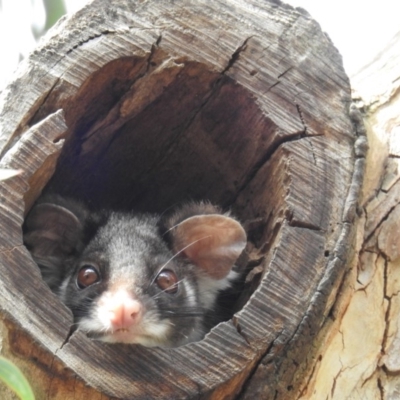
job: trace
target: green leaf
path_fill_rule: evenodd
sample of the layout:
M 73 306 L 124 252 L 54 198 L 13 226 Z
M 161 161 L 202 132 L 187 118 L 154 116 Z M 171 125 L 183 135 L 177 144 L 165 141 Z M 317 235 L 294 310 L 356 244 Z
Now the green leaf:
M 66 13 L 66 8 L 63 0 L 43 0 L 43 2 L 46 12 L 46 18 L 45 31 L 46 31 L 54 25 L 58 20 L 58 19 Z
M 19 368 L 10 361 L 5 358 L 0 356 L 0 379 L 12 390 L 18 395 L 21 400 L 35 400 L 35 398 L 31 388 L 28 382 L 25 377 L 22 373 Z

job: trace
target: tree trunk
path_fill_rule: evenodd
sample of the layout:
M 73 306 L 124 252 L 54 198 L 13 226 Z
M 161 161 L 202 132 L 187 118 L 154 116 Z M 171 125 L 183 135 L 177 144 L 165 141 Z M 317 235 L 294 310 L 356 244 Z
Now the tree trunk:
M 1 166 L 24 170 L 24 174 L 1 183 L 0 225 L 5 234 L 0 239 L 0 291 L 2 352 L 23 368 L 39 399 L 236 399 L 294 399 L 313 391 L 313 382 L 321 382 L 319 346 L 339 331 L 331 320 L 342 312 L 350 295 L 346 282 L 353 276 L 362 238 L 357 205 L 365 164 L 366 139 L 358 111 L 350 111 L 350 87 L 337 50 L 307 13 L 275 1 L 226 0 L 213 2 L 184 0 L 143 2 L 96 0 L 75 15 L 60 22 L 22 66 L 0 98 Z M 159 212 L 184 199 L 207 199 L 233 211 L 246 226 L 249 243 L 239 263 L 248 275 L 240 297 L 232 305 L 233 318 L 214 327 L 203 341 L 170 350 L 98 343 L 73 330 L 72 315 L 41 280 L 40 273 L 23 243 L 21 228 L 24 217 L 40 194 L 49 190 L 79 198 L 95 208 L 107 207 Z M 368 269 L 359 284 L 367 288 Z
M 355 99 L 360 109 L 365 113 L 369 146 L 363 189 L 363 195 L 359 210 L 360 218 L 357 228 L 356 258 L 347 264 L 347 272 L 331 314 L 324 324 L 316 341 L 318 347 L 312 352 L 313 366 L 308 380 L 304 380 L 301 399 L 371 399 L 394 400 L 400 398 L 400 209 L 400 172 L 399 168 L 400 146 L 400 90 L 400 32 L 375 60 L 359 72 L 353 79 L 353 85 L 356 90 Z

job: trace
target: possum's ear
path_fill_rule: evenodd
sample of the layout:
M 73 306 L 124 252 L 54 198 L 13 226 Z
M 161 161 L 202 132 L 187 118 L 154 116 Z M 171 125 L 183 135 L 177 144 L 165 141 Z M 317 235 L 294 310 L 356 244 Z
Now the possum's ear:
M 63 257 L 71 253 L 76 250 L 82 237 L 83 231 L 83 225 L 76 215 L 68 209 L 58 205 L 47 203 L 43 203 L 35 206 L 29 214 L 25 224 L 25 229 L 26 233 L 23 239 L 30 249 L 32 253 L 45 256 L 45 255 L 59 257 Z
M 83 240 L 85 220 L 89 215 L 88 211 L 77 202 L 71 201 L 70 203 L 63 201 L 63 205 L 48 203 L 40 203 L 35 205 L 28 215 L 24 225 L 24 242 L 34 259 L 40 266 L 44 280 L 53 288 L 57 286 L 63 275 L 63 263 L 68 257 L 77 253 L 83 247 Z
M 180 252 L 183 256 L 187 257 L 191 262 L 202 269 L 210 277 L 216 280 L 224 279 L 229 273 L 235 262 L 242 252 L 246 245 L 247 240 L 245 231 L 239 222 L 234 219 L 224 215 L 216 214 L 206 214 L 193 216 L 185 219 L 172 228 L 171 232 L 173 248 L 176 253 Z

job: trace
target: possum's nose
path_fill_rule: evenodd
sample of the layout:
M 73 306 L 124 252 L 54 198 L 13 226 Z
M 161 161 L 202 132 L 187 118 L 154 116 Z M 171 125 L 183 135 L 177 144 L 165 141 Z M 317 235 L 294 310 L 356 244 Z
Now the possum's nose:
M 132 326 L 140 322 L 142 311 L 142 304 L 137 300 L 133 298 L 127 293 L 118 293 L 111 301 L 109 309 L 109 319 L 112 326 L 114 330 L 127 329 Z

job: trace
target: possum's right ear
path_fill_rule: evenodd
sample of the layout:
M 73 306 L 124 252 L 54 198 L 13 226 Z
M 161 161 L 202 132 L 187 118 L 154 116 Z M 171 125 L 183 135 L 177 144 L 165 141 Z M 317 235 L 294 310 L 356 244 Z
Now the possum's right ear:
M 67 201 L 64 199 L 57 204 L 45 202 L 36 204 L 27 216 L 24 226 L 24 243 L 39 266 L 44 280 L 53 289 L 57 287 L 61 282 L 66 271 L 65 261 L 70 257 L 75 255 L 83 249 L 86 222 L 90 219 L 90 215 L 84 206 L 74 201 Z
M 84 228 L 83 224 L 73 212 L 62 206 L 49 203 L 43 203 L 35 205 L 25 222 L 25 232 L 24 240 L 33 255 L 41 256 L 58 257 L 63 258 L 73 253 L 78 249 L 83 238 L 83 234 Z

